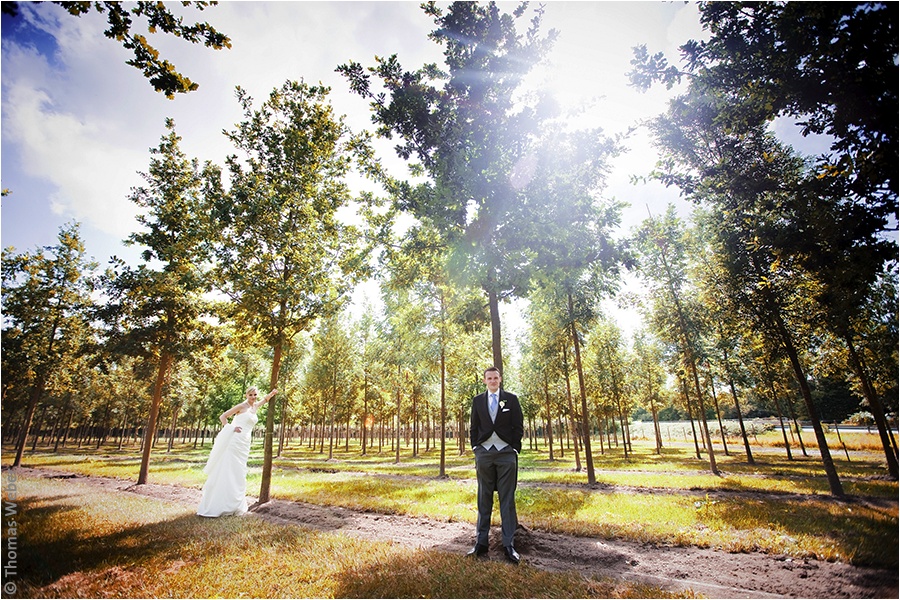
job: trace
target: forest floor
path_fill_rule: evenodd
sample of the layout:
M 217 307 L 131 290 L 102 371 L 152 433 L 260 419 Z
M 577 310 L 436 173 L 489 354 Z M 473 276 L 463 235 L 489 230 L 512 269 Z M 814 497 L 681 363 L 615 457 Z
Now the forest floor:
M 586 577 L 607 578 L 650 584 L 672 591 L 684 591 L 711 598 L 898 598 L 898 574 L 896 570 L 859 567 L 847 564 L 760 553 L 734 553 L 708 548 L 668 546 L 564 535 L 519 527 L 515 546 L 522 556 L 522 563 L 536 568 L 554 571 L 575 571 Z M 399 515 L 355 511 L 349 509 L 274 499 L 267 503 L 252 507 L 246 518 L 259 518 L 275 523 L 440 551 L 463 554 L 472 547 L 475 525 Z M 132 481 L 27 468 L 21 472 L 32 477 L 69 478 L 116 493 L 134 493 L 190 507 L 198 506 L 201 492 L 196 488 L 154 484 L 135 485 Z M 492 546 L 488 560 L 503 560 L 502 547 Z M 492 539 L 499 540 L 499 530 L 492 533 Z

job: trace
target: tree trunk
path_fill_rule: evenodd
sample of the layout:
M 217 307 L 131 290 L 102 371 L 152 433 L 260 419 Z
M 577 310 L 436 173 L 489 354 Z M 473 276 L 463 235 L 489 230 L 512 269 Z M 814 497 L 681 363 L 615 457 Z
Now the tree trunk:
M 714 376 L 711 369 L 709 369 L 708 373 L 710 384 L 711 395 L 714 402 L 714 407 L 720 431 L 721 438 L 723 442 L 723 451 L 726 456 L 731 456 L 728 449 L 724 426 L 722 420 L 721 413 L 715 388 Z
M 35 451 L 40 434 L 44 426 L 44 422 L 47 409 L 47 407 L 43 405 L 40 415 L 35 423 L 31 449 L 32 453 Z
M 368 412 L 368 371 L 364 371 L 363 402 L 362 434 L 361 443 L 361 454 L 366 455 L 368 421 L 369 417 Z
M 27 441 L 28 433 L 30 429 L 38 401 L 42 397 L 45 385 L 45 380 L 43 375 L 39 375 L 37 380 L 33 386 L 31 392 L 25 418 L 19 433 L 19 438 L 17 443 L 16 454 L 12 467 L 20 467 L 21 461 Z
M 571 386 L 568 368 L 566 368 L 565 381 L 566 379 L 566 390 L 568 410 L 570 418 L 570 428 L 575 438 L 575 445 L 574 449 L 576 466 L 575 471 L 580 473 L 582 469 L 578 440 L 579 438 L 577 434 L 578 429 L 575 412 L 572 400 Z
M 809 384 L 792 339 L 779 312 L 771 309 L 770 314 L 779 332 L 783 346 L 787 354 L 792 366 L 807 408 L 807 412 L 811 420 L 819 448 L 823 464 L 832 494 L 838 497 L 844 497 L 842 485 L 833 462 L 822 425 L 819 416 L 819 411 L 813 400 Z
M 684 400 L 692 430 L 692 436 L 694 443 L 697 460 L 701 460 L 701 451 L 696 432 L 693 413 L 687 388 L 687 382 L 681 377 L 679 377 L 681 384 Z
M 398 381 L 396 405 L 396 427 L 395 438 L 396 442 L 394 450 L 395 450 L 395 463 L 400 464 L 401 426 L 401 391 L 399 383 L 400 373 L 400 368 L 398 365 Z
M 258 501 L 259 505 L 269 502 L 270 498 L 270 491 L 273 455 L 274 419 L 275 415 L 275 411 L 272 407 L 272 402 L 273 398 L 267 403 L 270 405 L 267 410 L 266 426 L 264 437 L 264 458 L 260 490 Z M 269 390 L 277 389 L 279 371 L 283 348 L 282 342 L 280 340 L 274 345 L 273 360 L 272 367 L 270 373 L 270 379 Z
M 725 364 L 725 368 L 728 375 L 728 381 L 731 393 L 734 401 L 737 414 L 742 437 L 745 446 L 745 450 L 749 464 L 755 464 L 744 423 L 737 393 L 733 377 L 731 373 L 727 349 L 723 349 L 723 355 Z
M 788 438 L 786 429 L 784 423 L 784 418 L 782 410 L 776 394 L 774 385 L 772 389 L 773 398 L 773 402 L 775 406 L 783 436 L 787 457 L 789 460 L 793 460 L 791 447 Z
M 552 417 L 551 406 L 551 400 L 549 392 L 549 384 L 545 373 L 544 378 L 545 404 L 546 406 L 546 422 L 547 424 L 546 429 L 549 441 L 549 460 L 554 461 L 553 444 Z
M 590 422 L 587 404 L 586 390 L 580 351 L 580 341 L 577 334 L 577 330 L 574 318 L 574 305 L 571 293 L 568 293 L 568 305 L 570 320 L 570 325 L 574 346 L 576 366 L 578 377 L 581 398 L 582 412 L 585 418 L 582 421 L 585 458 L 589 485 L 594 485 L 596 482 L 591 448 L 590 431 Z
M 658 410 L 654 401 L 654 395 L 650 394 L 650 404 L 656 446 L 655 449 L 655 453 L 659 455 L 661 452 L 663 446 L 659 421 Z
M 868 402 L 877 426 L 891 477 L 896 480 L 898 476 L 898 458 L 896 452 L 896 446 L 893 445 L 889 436 L 889 429 L 885 415 L 884 408 L 871 383 L 859 355 L 856 350 L 852 337 L 849 332 L 845 331 L 844 338 L 849 354 L 852 367 L 860 381 L 865 397 Z
M 489 301 L 489 308 L 491 320 L 492 342 L 492 349 L 494 366 L 499 369 L 502 377 L 503 371 L 503 362 L 501 342 L 501 326 L 499 310 L 499 300 L 496 291 L 488 291 Z
M 702 391 L 696 366 L 696 361 L 690 348 L 686 348 L 688 362 L 693 378 L 698 400 L 699 421 L 703 438 L 707 449 L 711 472 L 715 474 L 719 474 L 709 431 Z M 688 343 L 687 338 L 684 343 Z
M 441 389 L 440 390 L 440 427 L 439 431 L 440 437 L 440 455 L 439 478 L 446 478 L 445 458 L 446 432 L 446 373 L 445 350 L 442 339 L 441 349 L 440 364 Z
M 412 455 L 414 458 L 418 456 L 419 440 L 419 421 L 418 408 L 417 393 L 413 392 L 412 395 L 412 406 L 413 410 L 412 415 Z
M 279 435 L 279 443 L 277 456 L 281 457 L 284 450 L 286 430 L 287 399 L 287 395 L 283 393 L 281 404 L 281 425 Z
M 142 485 L 147 483 L 149 467 L 149 461 L 154 439 L 156 432 L 163 386 L 167 378 L 169 369 L 174 360 L 173 356 L 167 352 L 163 352 L 160 358 L 157 375 L 153 389 L 151 401 L 151 408 L 143 440 L 142 459 L 137 484 Z
M 171 429 L 168 441 L 167 448 L 167 453 L 171 452 L 173 448 L 176 435 L 179 414 L 180 410 L 180 406 L 176 405 L 173 409 L 171 424 Z
M 575 438 L 575 473 L 581 473 L 581 454 L 578 450 L 578 427 L 575 418 L 575 408 L 572 404 L 572 383 L 569 377 L 569 357 L 564 343 L 563 346 L 563 363 L 566 373 L 566 400 L 569 410 L 569 425 Z
M 802 437 L 802 431 L 791 399 L 789 396 L 786 400 L 787 407 L 796 432 L 799 445 L 800 445 L 803 456 L 807 457 L 809 456 L 806 450 Z
M 337 389 L 335 380 L 336 374 L 332 378 L 332 385 L 329 415 L 329 451 L 327 460 L 331 460 L 333 458 L 334 438 L 334 429 L 335 413 L 337 402 Z

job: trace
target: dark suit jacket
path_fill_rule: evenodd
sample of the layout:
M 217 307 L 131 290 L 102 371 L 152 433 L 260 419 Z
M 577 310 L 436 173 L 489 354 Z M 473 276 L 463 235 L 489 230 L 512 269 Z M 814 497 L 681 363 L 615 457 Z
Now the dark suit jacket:
M 495 422 L 491 422 L 488 406 L 488 395 L 487 391 L 474 397 L 472 401 L 470 429 L 471 448 L 479 445 L 489 438 L 494 431 L 503 440 L 520 453 L 524 431 L 524 422 L 523 415 L 519 401 L 516 395 L 501 389 L 498 398 L 500 404 Z

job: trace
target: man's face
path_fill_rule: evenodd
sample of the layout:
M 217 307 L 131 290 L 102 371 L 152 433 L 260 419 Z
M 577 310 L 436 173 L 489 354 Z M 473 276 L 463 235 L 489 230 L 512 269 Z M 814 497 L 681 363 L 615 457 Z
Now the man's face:
M 484 376 L 484 381 L 489 391 L 493 393 L 498 391 L 500 387 L 501 379 L 500 373 L 496 371 L 487 371 Z

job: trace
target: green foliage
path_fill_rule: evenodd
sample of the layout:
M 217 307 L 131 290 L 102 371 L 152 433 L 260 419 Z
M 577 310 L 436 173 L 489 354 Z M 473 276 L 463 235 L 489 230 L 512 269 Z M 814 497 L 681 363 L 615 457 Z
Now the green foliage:
M 853 393 L 847 382 L 828 378 L 817 381 L 813 389 L 813 394 L 818 404 L 821 408 L 821 417 L 824 422 L 842 422 L 859 409 L 861 398 Z
M 78 338 L 72 334 L 86 326 L 87 311 L 93 306 L 89 296 L 95 285 L 92 272 L 97 264 L 87 259 L 78 224 L 70 224 L 60 228 L 57 245 L 38 249 L 33 252 L 16 253 L 14 248 L 4 248 L 2 260 L 2 293 L 5 340 L 15 338 L 20 355 L 27 362 L 25 366 L 36 377 L 45 376 L 63 362 L 67 354 L 78 348 L 71 346 Z
M 219 193 L 213 208 L 215 226 L 220 236 L 215 250 L 219 287 L 233 300 L 233 315 L 243 327 L 260 334 L 271 345 L 283 343 L 297 333 L 308 329 L 319 316 L 336 313 L 358 277 L 365 273 L 365 250 L 360 244 L 360 231 L 339 221 L 336 213 L 353 199 L 345 179 L 352 166 L 351 159 L 364 145 L 364 139 L 351 135 L 341 119 L 336 119 L 327 100 L 328 88 L 288 81 L 257 109 L 245 91 L 238 89 L 237 95 L 244 112 L 244 120 L 227 136 L 244 155 L 228 157 L 231 182 L 229 193 Z
M 4 249 L 2 257 L 3 367 L 3 401 L 8 410 L 7 399 L 25 404 L 14 465 L 19 465 L 35 410 L 52 378 L 59 375 L 68 363 L 75 363 L 90 347 L 90 313 L 94 306 L 91 295 L 96 285 L 93 272 L 97 265 L 86 258 L 78 226 L 71 224 L 60 228 L 57 245 L 19 254 L 12 248 Z
M 156 91 L 164 93 L 171 100 L 176 93 L 184 93 L 196 90 L 199 85 L 176 70 L 174 65 L 161 57 L 159 52 L 144 35 L 135 32 L 135 19 L 145 19 L 149 35 L 161 32 L 194 43 L 202 43 L 207 47 L 217 50 L 231 47 L 231 40 L 206 22 L 197 22 L 191 25 L 185 25 L 183 16 L 177 16 L 166 3 L 141 0 L 124 5 L 120 2 L 80 1 L 54 1 L 71 15 L 79 17 L 93 11 L 106 15 L 109 27 L 103 32 L 105 36 L 118 42 L 126 49 L 132 51 L 134 57 L 125 63 L 141 70 Z M 192 6 L 200 12 L 218 2 L 181 0 L 182 7 Z M 3 12 L 15 16 L 19 13 L 19 2 L 3 2 Z
M 131 200 L 141 208 L 143 214 L 137 219 L 146 229 L 132 234 L 126 243 L 142 246 L 144 263 L 135 268 L 115 259 L 103 279 L 108 300 L 97 313 L 106 325 L 109 348 L 115 352 L 161 361 L 165 355 L 175 360 L 186 358 L 220 342 L 213 327 L 202 318 L 213 315 L 213 306 L 202 296 L 211 289 L 206 266 L 210 243 L 205 192 L 208 180 L 217 176 L 217 170 L 208 163 L 202 170 L 196 160 L 189 160 L 181 151 L 173 120 L 167 119 L 167 132 L 156 149 L 151 149 L 150 171 L 142 175 L 147 185 L 133 189 Z
M 734 126 L 738 132 L 751 130 L 780 115 L 795 119 L 804 134 L 823 134 L 833 137 L 831 154 L 821 157 L 818 170 L 823 176 L 845 179 L 852 194 L 864 202 L 873 201 L 873 209 L 882 215 L 896 214 L 898 117 L 896 81 L 897 75 L 897 11 L 888 4 L 845 3 L 791 3 L 711 2 L 700 5 L 701 23 L 711 34 L 707 41 L 688 41 L 681 48 L 685 66 L 684 72 L 668 65 L 662 54 L 650 55 L 644 46 L 636 51 L 632 81 L 644 89 L 653 81 L 664 81 L 668 86 L 686 76 L 692 85 L 727 94 L 731 100 L 723 109 L 721 120 Z
M 615 222 L 615 211 L 595 213 L 591 195 L 602 176 L 604 160 L 613 153 L 616 145 L 596 131 L 563 134 L 556 117 L 552 101 L 544 95 L 535 100 L 521 93 L 522 78 L 547 54 L 557 36 L 555 30 L 541 38 L 542 10 L 537 9 L 524 36 L 517 32 L 517 22 L 527 10 L 523 4 L 510 14 L 503 14 L 495 2 L 484 4 L 455 2 L 446 12 L 434 3 L 422 5 L 437 27 L 428 37 L 444 47 L 446 71 L 429 64 L 414 72 L 404 71 L 396 55 L 376 59 L 376 66 L 366 69 L 353 60 L 337 69 L 350 81 L 351 90 L 371 100 L 372 118 L 384 138 L 396 134 L 402 141 L 395 149 L 402 159 L 416 158 L 432 182 L 415 187 L 400 184 L 394 188 L 396 206 L 432 229 L 449 254 L 448 269 L 454 280 L 480 287 L 488 293 L 493 328 L 494 362 L 501 363 L 498 299 L 526 295 L 533 279 L 552 262 L 560 272 L 569 267 L 577 280 L 577 269 L 597 260 L 613 261 L 604 229 Z M 381 81 L 383 92 L 372 87 L 375 78 Z

